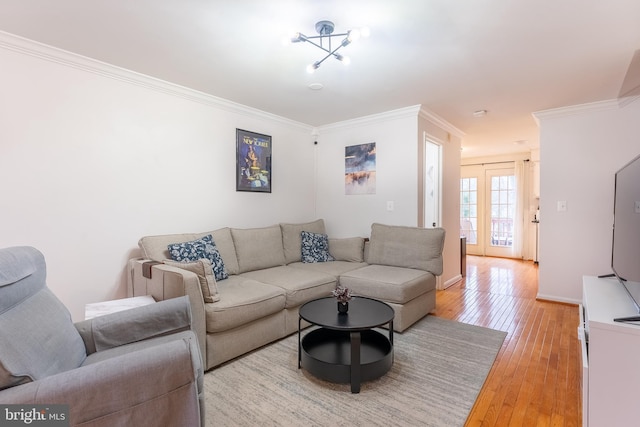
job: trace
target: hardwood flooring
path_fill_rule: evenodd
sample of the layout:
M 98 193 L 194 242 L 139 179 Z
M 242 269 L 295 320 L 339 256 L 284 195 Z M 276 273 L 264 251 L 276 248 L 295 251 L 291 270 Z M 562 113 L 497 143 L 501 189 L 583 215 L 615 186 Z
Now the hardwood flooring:
M 538 267 L 533 262 L 498 258 L 467 256 L 467 275 L 461 282 L 437 293 L 436 316 L 508 332 L 507 336 L 465 425 L 474 426 L 580 426 L 582 422 L 581 415 L 581 383 L 580 344 L 576 333 L 579 320 L 578 306 L 567 304 L 536 300 L 538 281 Z

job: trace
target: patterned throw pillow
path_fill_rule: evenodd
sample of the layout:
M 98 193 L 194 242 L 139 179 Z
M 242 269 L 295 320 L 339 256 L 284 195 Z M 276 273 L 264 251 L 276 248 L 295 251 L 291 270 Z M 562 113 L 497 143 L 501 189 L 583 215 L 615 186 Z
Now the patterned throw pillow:
M 215 244 L 211 235 L 207 235 L 199 239 L 187 242 L 171 244 L 167 246 L 172 259 L 176 261 L 196 261 L 203 258 L 208 259 L 211 263 L 214 274 L 216 280 L 222 280 L 227 278 L 228 274 L 221 256 Z
M 334 261 L 334 258 L 330 255 L 329 251 L 328 236 L 325 234 L 313 233 L 305 231 L 301 231 L 301 255 L 303 263 L 310 263 Z

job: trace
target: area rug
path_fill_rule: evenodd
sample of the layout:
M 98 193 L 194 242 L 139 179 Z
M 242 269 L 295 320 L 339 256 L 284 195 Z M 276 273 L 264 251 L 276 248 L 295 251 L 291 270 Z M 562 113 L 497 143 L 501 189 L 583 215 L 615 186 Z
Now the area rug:
M 211 426 L 443 426 L 449 427 L 463 426 L 507 333 L 430 316 L 427 316 L 403 333 L 394 335 L 395 354 L 394 363 L 390 371 L 379 379 L 363 383 L 359 394 L 351 394 L 349 384 L 334 384 L 317 379 L 303 369 L 297 369 L 297 334 L 293 335 L 234 360 L 205 374 L 206 425 Z

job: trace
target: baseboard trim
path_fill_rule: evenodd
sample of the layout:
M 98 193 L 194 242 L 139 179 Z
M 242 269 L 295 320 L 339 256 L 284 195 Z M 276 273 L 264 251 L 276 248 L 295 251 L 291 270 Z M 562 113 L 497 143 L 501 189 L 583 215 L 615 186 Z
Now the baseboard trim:
M 463 279 L 463 275 L 459 274 L 444 282 L 444 284 L 441 283 L 439 287 L 438 285 L 438 290 L 444 290 L 454 285 L 459 282 Z
M 582 303 L 582 302 L 583 301 L 570 298 L 564 298 L 556 296 L 537 293 L 536 300 L 554 302 L 574 305 L 578 305 Z

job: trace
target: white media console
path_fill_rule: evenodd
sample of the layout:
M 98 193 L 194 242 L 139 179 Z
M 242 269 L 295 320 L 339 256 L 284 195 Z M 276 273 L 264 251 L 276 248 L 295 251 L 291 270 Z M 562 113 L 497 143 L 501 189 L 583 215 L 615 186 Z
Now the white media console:
M 634 315 L 638 314 L 631 300 L 621 284 L 614 278 L 601 278 L 586 275 L 583 279 L 583 304 L 581 308 L 583 319 L 578 329 L 582 345 L 583 426 L 595 427 L 636 426 L 640 425 L 640 322 L 632 323 L 614 322 L 614 318 Z

